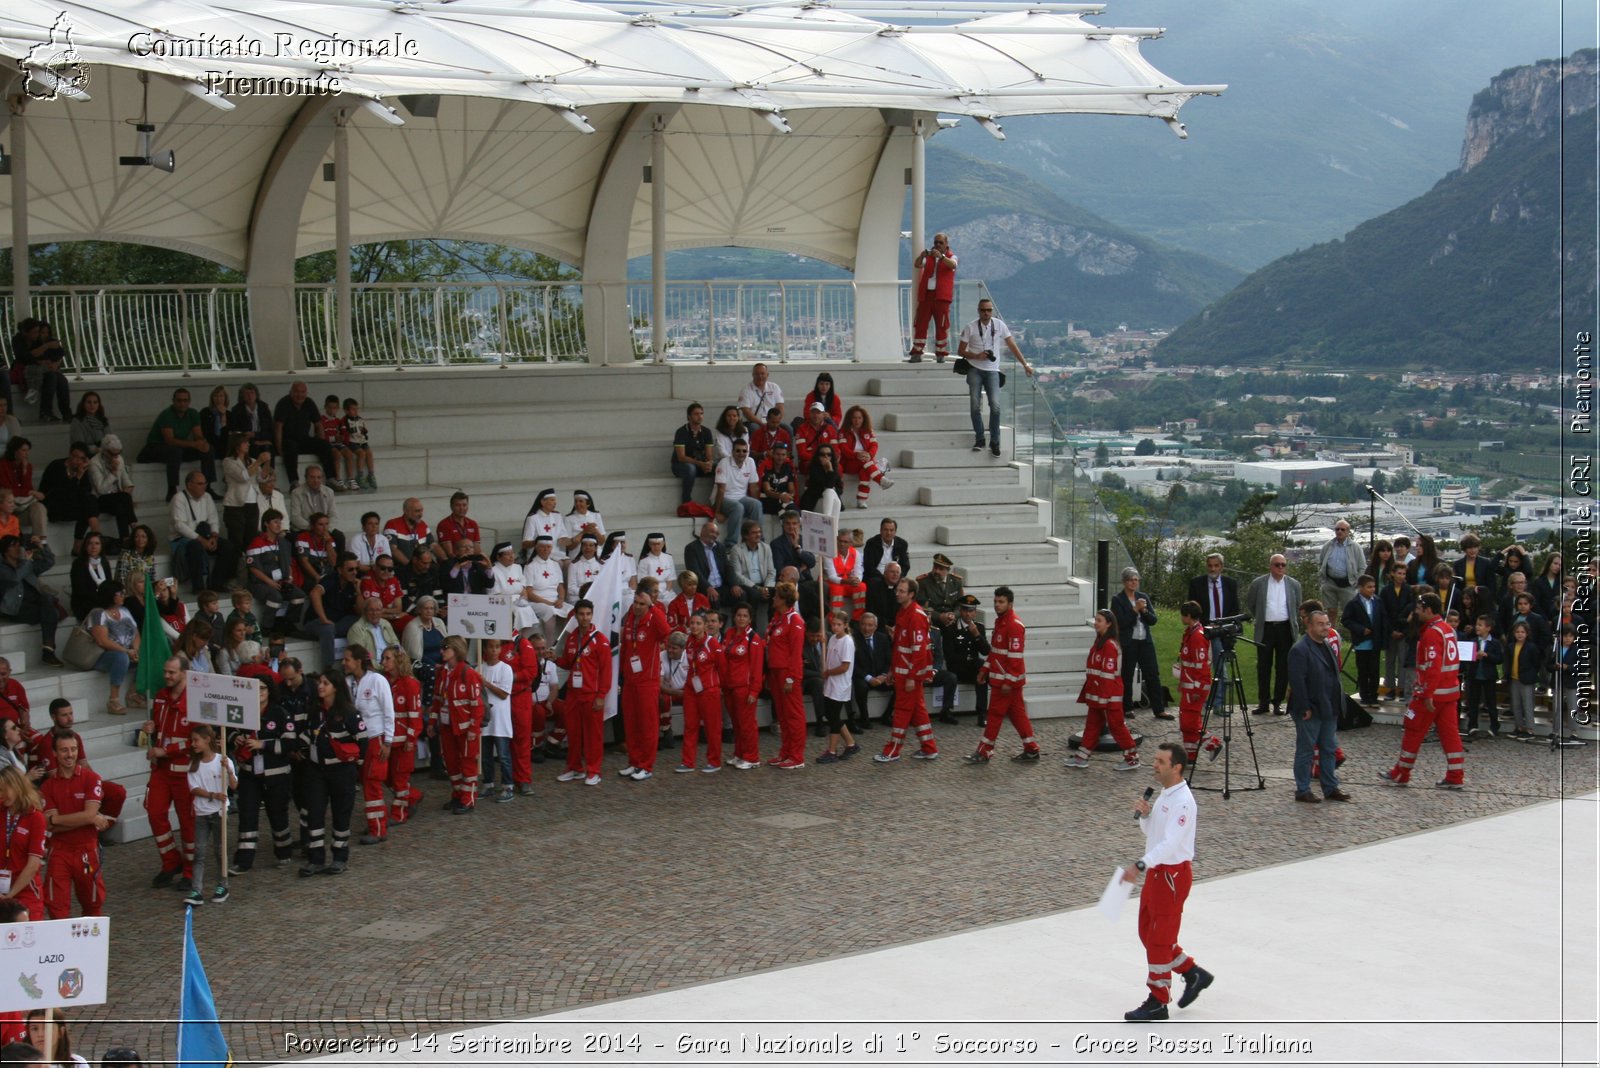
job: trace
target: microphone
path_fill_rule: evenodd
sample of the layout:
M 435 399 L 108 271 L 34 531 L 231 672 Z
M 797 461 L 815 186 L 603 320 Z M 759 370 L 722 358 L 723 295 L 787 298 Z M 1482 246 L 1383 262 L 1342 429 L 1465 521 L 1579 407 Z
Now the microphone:
M 1153 787 L 1147 787 L 1143 794 L 1143 800 L 1148 803 L 1156 793 Z M 1135 818 L 1136 822 L 1143 817 L 1136 811 L 1135 814 Z

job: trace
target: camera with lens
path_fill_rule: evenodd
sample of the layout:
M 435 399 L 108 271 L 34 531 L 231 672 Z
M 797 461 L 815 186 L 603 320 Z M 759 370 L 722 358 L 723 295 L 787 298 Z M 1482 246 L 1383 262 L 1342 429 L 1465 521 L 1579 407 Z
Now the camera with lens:
M 1213 641 L 1231 642 L 1241 636 L 1243 632 L 1243 621 L 1249 617 L 1243 613 L 1226 617 L 1219 617 L 1203 627 L 1203 634 L 1206 639 Z

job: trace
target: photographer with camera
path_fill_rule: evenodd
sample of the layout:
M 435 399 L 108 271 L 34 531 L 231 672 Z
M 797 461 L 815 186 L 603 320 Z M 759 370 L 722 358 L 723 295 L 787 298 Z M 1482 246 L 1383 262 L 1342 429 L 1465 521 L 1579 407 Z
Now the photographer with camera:
M 1199 754 L 1204 726 L 1204 708 L 1213 683 L 1212 662 L 1213 645 L 1221 645 L 1221 637 L 1212 638 L 1209 633 L 1231 627 L 1238 634 L 1238 623 L 1216 623 L 1209 627 L 1203 623 L 1204 609 L 1198 601 L 1190 600 L 1180 605 L 1180 614 L 1185 628 L 1180 647 L 1178 664 L 1173 666 L 1173 674 L 1179 685 L 1179 725 L 1188 759 L 1191 764 Z M 1214 734 L 1206 739 L 1204 747 L 1210 759 L 1215 759 L 1221 748 L 1221 741 Z
M 1030 377 L 1035 373 L 1023 355 L 1007 325 L 994 315 L 994 304 L 990 298 L 982 298 L 978 306 L 978 318 L 963 328 L 958 349 L 958 371 L 964 361 L 969 392 L 970 414 L 974 437 L 973 452 L 981 451 L 985 446 L 985 428 L 979 406 L 980 391 L 988 394 L 988 443 L 993 456 L 1001 455 L 999 391 L 1002 383 L 996 351 L 1002 341 L 1018 363 Z
M 951 305 L 954 299 L 954 285 L 958 261 L 950 247 L 948 235 L 941 232 L 934 235 L 932 247 L 918 252 L 912 265 L 918 276 L 913 324 L 913 343 L 907 363 L 920 363 L 925 350 L 930 320 L 936 330 L 936 360 L 942 364 L 947 358 Z
M 52 552 L 38 535 L 34 534 L 25 541 L 20 535 L 8 535 L 0 539 L 0 619 L 13 622 L 38 623 L 41 629 L 42 645 L 41 658 L 45 664 L 59 668 L 62 664 L 55 651 L 55 634 L 58 621 L 65 613 L 58 601 L 40 582 L 40 577 L 51 569 L 55 562 Z

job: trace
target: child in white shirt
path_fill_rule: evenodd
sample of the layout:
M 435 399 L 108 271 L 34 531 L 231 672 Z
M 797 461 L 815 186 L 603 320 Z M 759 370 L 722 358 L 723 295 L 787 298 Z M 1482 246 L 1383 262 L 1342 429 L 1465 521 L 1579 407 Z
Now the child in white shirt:
M 831 634 L 824 651 L 825 664 L 823 674 L 823 710 L 829 729 L 827 748 L 817 759 L 817 764 L 830 764 L 853 756 L 860 751 L 848 727 L 844 725 L 853 696 L 853 664 L 855 657 L 855 645 L 849 629 L 850 614 L 842 609 L 835 609 L 828 615 Z M 844 750 L 837 749 L 842 737 Z
M 187 776 L 195 818 L 195 833 L 192 888 L 184 903 L 190 908 L 204 905 L 205 867 L 208 851 L 217 853 L 219 880 L 211 899 L 215 904 L 228 900 L 227 866 L 221 855 L 221 837 L 229 792 L 238 785 L 232 762 L 218 752 L 216 730 L 207 724 L 197 724 L 190 730 L 190 745 L 193 755 Z
M 509 697 L 515 681 L 513 667 L 500 659 L 502 641 L 484 638 L 479 673 L 483 683 L 486 719 L 482 734 L 482 749 L 480 794 L 499 802 L 511 801 L 513 795 L 511 745 L 513 734 Z M 494 789 L 496 765 L 500 770 L 500 789 Z

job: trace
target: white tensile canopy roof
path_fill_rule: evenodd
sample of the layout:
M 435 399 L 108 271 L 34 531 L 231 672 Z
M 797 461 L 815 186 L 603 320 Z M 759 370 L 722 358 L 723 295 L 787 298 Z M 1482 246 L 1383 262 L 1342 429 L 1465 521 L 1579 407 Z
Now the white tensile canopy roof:
M 881 170 L 906 165 L 888 146 L 916 117 L 959 116 L 990 124 L 1009 115 L 1100 112 L 1176 120 L 1186 100 L 1224 87 L 1178 85 L 1140 57 L 1139 42 L 1160 30 L 1092 26 L 1098 5 L 836 2 L 764 4 L 585 3 L 574 0 L 223 0 L 8 0 L 0 17 L 0 53 L 19 64 L 5 95 L 24 106 L 30 242 L 93 239 L 155 243 L 254 271 L 266 233 L 296 257 L 334 245 L 334 188 L 317 165 L 332 156 L 334 117 L 348 110 L 351 241 L 430 236 L 488 241 L 533 249 L 585 267 L 602 224 L 631 257 L 650 251 L 650 191 L 630 161 L 622 197 L 636 206 L 631 220 L 596 215 L 630 138 L 648 138 L 652 122 L 666 121 L 668 248 L 735 244 L 780 248 L 856 267 L 870 186 Z M 216 78 L 338 80 L 340 96 L 247 95 L 239 81 L 218 84 Z M 119 156 L 143 154 L 134 123 L 145 111 L 157 153 L 176 152 L 176 172 L 118 164 Z M 10 244 L 10 220 L 0 212 L 0 245 Z

